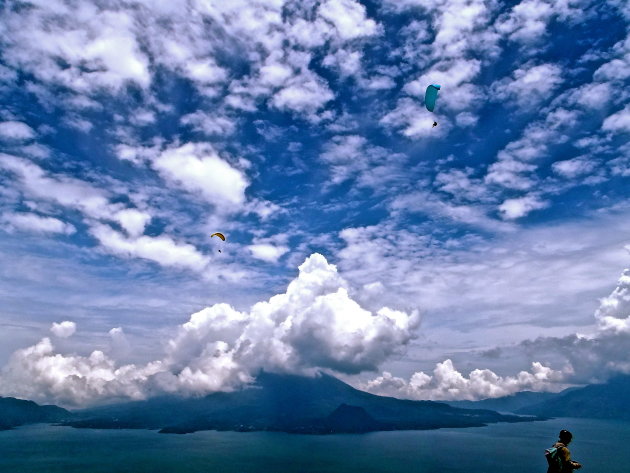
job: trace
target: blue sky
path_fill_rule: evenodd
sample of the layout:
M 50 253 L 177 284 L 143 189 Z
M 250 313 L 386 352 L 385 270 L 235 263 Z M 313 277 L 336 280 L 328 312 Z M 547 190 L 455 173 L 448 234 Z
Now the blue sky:
M 628 266 L 630 131 L 628 7 L 621 1 L 349 0 L 303 1 L 148 1 L 103 2 L 33 1 L 6 4 L 0 12 L 0 267 L 0 360 L 3 394 L 74 405 L 146 397 L 164 391 L 196 394 L 239 387 L 262 369 L 308 374 L 324 369 L 372 392 L 415 398 L 481 398 L 527 389 L 554 390 L 628 371 L 628 283 L 621 274 Z M 433 82 L 442 86 L 434 114 L 424 109 L 424 89 Z M 218 230 L 228 236 L 225 243 L 209 236 Z

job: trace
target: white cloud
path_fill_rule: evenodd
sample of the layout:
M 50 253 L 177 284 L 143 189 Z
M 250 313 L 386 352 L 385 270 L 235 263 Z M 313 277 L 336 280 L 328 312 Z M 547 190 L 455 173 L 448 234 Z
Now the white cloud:
M 23 191 L 27 196 L 55 203 L 61 206 L 79 210 L 90 219 L 112 221 L 120 224 L 124 229 L 133 235 L 143 232 L 145 224 L 152 218 L 148 213 L 116 203 L 110 201 L 111 196 L 109 192 L 80 179 L 58 174 L 48 174 L 40 167 L 23 159 L 8 155 L 0 155 L 4 158 L 0 163 L 0 167 L 7 169 L 16 175 Z M 61 225 L 52 220 L 30 215 L 19 216 L 15 214 L 11 221 L 23 226 L 28 225 L 32 228 L 55 230 L 72 233 L 73 228 L 67 224 Z
M 337 254 L 339 265 L 348 279 L 357 287 L 374 282 L 375 273 L 385 288 L 379 299 L 380 303 L 395 307 L 421 306 L 427 313 L 422 333 L 433 345 L 433 350 L 415 345 L 409 358 L 433 363 L 443 360 L 446 351 L 457 364 L 469 362 L 461 346 L 486 349 L 502 344 L 518 343 L 526 338 L 539 336 L 541 332 L 564 335 L 592 323 L 588 312 L 595 311 L 596 299 L 609 290 L 608 274 L 617 271 L 627 256 L 623 248 L 630 228 L 627 212 L 599 214 L 554 225 L 527 227 L 488 218 L 488 225 L 483 228 L 491 232 L 492 237 L 484 238 L 458 223 L 445 227 L 437 214 L 429 213 L 425 223 L 411 224 L 421 219 L 401 219 L 399 224 L 390 221 L 367 227 L 345 229 L 338 235 L 345 243 Z M 436 228 L 451 228 L 463 235 L 452 239 L 448 233 L 434 232 Z M 407 205 L 421 206 L 427 197 L 420 195 L 415 199 L 410 199 Z M 534 353 L 530 359 L 553 364 L 553 357 L 542 357 Z M 505 365 L 514 365 L 514 360 L 505 360 Z M 387 366 L 388 370 L 396 373 L 395 367 Z
M 606 332 L 621 333 L 630 334 L 630 269 L 625 269 L 618 281 L 617 286 L 609 296 L 601 299 L 600 306 L 595 314 L 599 330 Z
M 610 60 L 599 67 L 593 74 L 594 79 L 600 81 L 624 81 L 630 77 L 630 37 L 626 36 L 626 38 L 613 46 L 612 50 L 614 57 Z
M 274 263 L 277 262 L 280 257 L 289 251 L 289 247 L 282 245 L 279 246 L 268 243 L 256 243 L 258 244 L 249 245 L 247 247 L 250 251 L 253 257 L 261 260 Z
M 466 377 L 456 370 L 451 360 L 447 359 L 437 364 L 431 376 L 421 371 L 414 373 L 408 381 L 385 372 L 380 376 L 363 384 L 362 388 L 375 394 L 386 395 L 408 399 L 425 400 L 475 400 L 507 396 L 520 391 L 558 391 L 566 386 L 562 384 L 567 374 L 561 371 L 556 371 L 538 362 L 532 362 L 531 371 L 521 371 L 515 376 L 508 376 L 502 377 L 487 369 L 475 369 Z
M 543 102 L 547 102 L 554 92 L 563 81 L 562 76 L 562 69 L 556 64 L 547 63 L 538 65 L 527 64 L 513 72 L 512 78 L 508 78 L 497 81 L 491 86 L 493 93 L 493 98 L 504 100 L 512 96 L 521 107 L 532 108 Z
M 325 57 L 322 63 L 325 67 L 336 68 L 339 72 L 341 77 L 345 77 L 359 74 L 362 70 L 361 60 L 362 56 L 360 52 L 356 51 L 348 51 L 344 49 L 340 49 L 333 53 L 332 53 Z
M 399 102 L 396 109 L 385 116 L 381 123 L 387 125 L 404 126 L 402 133 L 407 136 L 414 137 L 425 136 L 431 133 L 445 136 L 448 132 L 447 121 L 444 117 L 459 113 L 458 122 L 459 126 L 470 126 L 477 120 L 476 111 L 480 105 L 480 90 L 475 81 L 482 68 L 480 57 L 487 61 L 497 56 L 500 51 L 498 44 L 500 36 L 489 26 L 495 15 L 497 3 L 480 0 L 447 0 L 436 2 L 420 0 L 416 1 L 397 2 L 391 7 L 402 9 L 417 6 L 429 13 L 435 36 L 431 44 L 431 27 L 425 22 L 411 23 L 403 33 L 408 36 L 402 50 L 402 54 L 414 63 L 419 63 L 423 73 L 414 80 L 407 83 L 403 89 L 406 93 L 422 99 L 428 84 L 440 84 L 442 88 L 434 114 L 430 114 L 422 107 L 415 110 L 409 103 Z M 424 122 L 430 120 L 429 128 L 435 116 L 440 125 L 439 130 L 427 130 Z
M 383 75 L 376 75 L 362 82 L 363 87 L 370 90 L 385 90 L 394 88 L 396 85 L 396 83 L 391 77 Z
M 470 205 L 466 204 L 457 204 L 441 198 L 436 195 L 426 191 L 416 191 L 400 195 L 391 200 L 390 209 L 396 214 L 417 213 L 423 213 L 429 216 L 434 220 L 439 218 L 458 223 L 465 224 L 496 230 L 506 229 L 501 223 L 492 218 L 487 215 L 487 209 L 482 205 L 474 204 Z
M 314 114 L 319 110 L 327 103 L 333 99 L 334 95 L 326 83 L 320 78 L 312 74 L 302 74 L 287 82 L 287 85 L 274 95 L 271 102 L 275 107 L 281 110 L 287 110 L 304 114 L 314 120 Z
M 96 350 L 86 357 L 75 355 L 62 355 L 56 353 L 50 339 L 45 338 L 35 345 L 15 352 L 0 373 L 3 383 L 2 390 L 6 393 L 11 393 L 41 402 L 56 402 L 71 406 L 84 406 L 88 404 L 105 400 L 113 400 L 122 398 L 141 399 L 146 396 L 143 388 L 150 376 L 160 372 L 160 363 L 151 363 L 142 368 L 131 365 L 126 365 L 116 368 L 114 362 L 105 356 L 103 352 Z
M 151 219 L 151 215 L 133 208 L 126 208 L 116 213 L 115 218 L 131 237 L 136 237 L 142 235 L 147 224 Z
M 124 257 L 142 258 L 156 262 L 165 267 L 175 267 L 186 268 L 202 273 L 209 263 L 209 258 L 200 252 L 191 244 L 177 242 L 172 238 L 166 235 L 161 235 L 156 237 L 144 236 L 127 237 L 108 226 L 95 223 L 90 229 L 90 233 L 96 238 L 103 247 L 114 254 Z
M 554 13 L 552 4 L 544 0 L 524 0 L 513 7 L 509 14 L 500 20 L 497 25 L 497 30 L 501 33 L 508 36 L 511 40 L 523 43 L 533 43 L 541 40 L 546 32 L 547 25 Z
M 141 399 L 157 393 L 201 394 L 219 390 L 229 390 L 248 382 L 261 368 L 270 371 L 309 374 L 323 368 L 342 373 L 355 373 L 374 369 L 393 354 L 403 349 L 414 336 L 419 320 L 417 312 L 407 313 L 383 307 L 374 312 L 365 309 L 350 297 L 346 282 L 322 255 L 312 254 L 299 268 L 299 274 L 288 286 L 285 292 L 253 305 L 249 312 L 241 312 L 224 303 L 216 304 L 191 315 L 190 320 L 179 327 L 175 336 L 169 340 L 164 358 L 142 366 L 128 365 L 117 367 L 115 362 L 97 350 L 87 357 L 57 354 L 47 337 L 32 347 L 16 351 L 0 374 L 2 394 L 19 395 L 30 399 L 74 405 L 83 405 L 121 398 Z M 114 329 L 112 337 L 122 335 Z
M 626 132 L 630 132 L 630 106 L 626 106 L 625 108 L 611 115 L 605 119 L 601 128 L 607 131 L 611 131 L 621 133 Z
M 75 233 L 76 229 L 73 225 L 53 217 L 47 217 L 32 213 L 7 213 L 0 216 L 0 221 L 6 226 L 11 229 L 15 229 L 40 233 L 64 234 L 69 235 Z
M 244 173 L 220 157 L 210 145 L 198 143 L 189 143 L 179 147 L 166 149 L 153 159 L 151 164 L 166 181 L 203 198 L 209 202 L 219 206 L 233 207 L 243 205 L 245 201 L 245 190 L 249 183 Z
M 116 327 L 111 329 L 108 333 L 111 340 L 110 344 L 111 352 L 112 356 L 119 359 L 125 357 L 131 352 L 133 348 L 122 327 Z
M 118 90 L 129 81 L 146 88 L 150 83 L 149 61 L 141 49 L 135 33 L 136 26 L 131 14 L 123 10 L 102 10 L 84 1 L 71 7 L 66 1 L 52 2 L 34 2 L 30 9 L 7 15 L 5 19 L 8 36 L 11 40 L 3 52 L 5 60 L 12 66 L 32 74 L 41 81 L 60 84 L 77 91 L 90 92 L 103 88 Z
M 457 169 L 450 169 L 446 171 L 439 172 L 435 178 L 435 185 L 441 191 L 446 192 L 459 199 L 461 198 L 478 202 L 487 200 L 487 191 L 483 186 L 479 180 L 471 177 L 473 170 L 467 167 L 465 170 Z
M 175 238 L 165 234 L 154 237 L 143 235 L 144 229 L 152 217 L 148 212 L 109 201 L 111 197 L 107 191 L 98 188 L 87 182 L 61 175 L 49 176 L 45 174 L 44 170 L 35 165 L 9 155 L 2 155 L 6 158 L 0 162 L 0 166 L 15 173 L 21 181 L 23 191 L 30 196 L 66 207 L 80 210 L 87 218 L 88 230 L 108 252 L 127 258 L 141 258 L 150 260 L 167 267 L 185 268 L 198 272 L 204 272 L 210 258 L 200 252 L 191 244 L 178 242 Z M 203 158 L 192 157 L 192 167 L 182 164 L 180 169 L 176 169 L 178 159 L 186 159 L 188 148 L 183 147 L 174 151 L 182 153 L 165 165 L 167 172 L 169 164 L 173 166 L 174 179 L 179 176 L 188 177 L 198 166 L 203 173 L 216 168 L 220 172 L 227 170 L 224 175 L 212 175 L 209 179 L 209 184 L 222 177 L 229 184 L 229 179 L 235 176 L 238 184 L 241 174 L 217 157 Z M 16 222 L 23 227 L 28 224 L 30 228 L 51 231 L 57 229 L 67 233 L 72 231 L 73 227 L 38 217 L 27 217 L 13 216 L 9 223 L 15 226 Z M 124 229 L 126 234 L 122 234 L 107 224 L 112 222 L 117 223 Z M 191 177 L 193 186 L 203 181 L 206 176 L 201 175 Z M 215 188 L 207 193 L 213 197 L 217 195 Z M 205 167 L 209 159 L 215 161 Z M 225 186 L 226 182 L 217 184 Z
M 548 201 L 541 200 L 539 196 L 529 194 L 523 197 L 517 198 L 507 199 L 499 206 L 499 210 L 505 219 L 512 220 L 523 217 L 536 210 L 548 207 L 550 205 Z
M 575 89 L 575 99 L 578 104 L 590 109 L 603 109 L 609 102 L 611 98 L 613 90 L 611 85 L 608 83 L 598 83 L 594 82 Z
M 16 175 L 25 193 L 32 197 L 55 202 L 63 206 L 79 209 L 86 214 L 93 218 L 108 218 L 117 207 L 109 204 L 106 191 L 99 189 L 84 181 L 62 175 L 49 175 L 40 167 L 25 160 L 9 155 L 2 155 L 0 166 Z
M 317 13 L 323 18 L 332 23 L 336 28 L 341 39 L 345 41 L 376 34 L 378 30 L 376 23 L 372 20 L 366 17 L 366 10 L 364 6 L 358 2 L 353 0 L 327 0 L 320 5 Z
M 432 125 L 437 116 L 429 112 L 416 101 L 409 98 L 404 98 L 399 100 L 395 109 L 391 111 L 381 118 L 380 124 L 387 127 L 391 127 L 395 129 L 400 129 L 403 135 L 413 139 L 432 136 L 430 137 L 439 138 L 445 136 L 449 128 L 448 121 L 443 120 L 440 115 L 440 125 L 435 128 Z
M 21 141 L 33 139 L 36 135 L 33 129 L 25 123 L 17 121 L 5 121 L 0 123 L 0 139 L 9 140 L 14 140 Z
M 459 58 L 454 60 L 442 61 L 423 74 L 417 79 L 409 83 L 405 87 L 406 92 L 423 99 L 428 84 L 439 84 L 441 87 L 435 112 L 438 113 L 441 108 L 459 111 L 469 108 L 479 96 L 478 88 L 470 84 L 481 71 L 481 60 Z
M 586 157 L 579 157 L 567 160 L 558 161 L 552 164 L 552 168 L 556 173 L 564 177 L 571 179 L 591 173 L 598 165 L 593 159 L 585 156 Z
M 54 335 L 60 338 L 68 338 L 73 335 L 76 331 L 76 323 L 71 321 L 64 321 L 60 323 L 53 323 L 50 330 Z
M 544 119 L 528 125 L 518 139 L 509 143 L 497 155 L 497 161 L 488 167 L 488 172 L 484 179 L 487 184 L 494 184 L 504 187 L 517 190 L 527 190 L 533 187 L 537 181 L 534 171 L 538 168 L 537 162 L 548 155 L 550 151 L 550 146 L 560 144 L 567 140 L 567 132 L 578 123 L 579 112 L 574 109 L 567 109 L 563 107 L 557 107 L 548 113 Z
M 227 136 L 233 134 L 236 128 L 236 122 L 230 118 L 217 114 L 208 114 L 202 111 L 198 111 L 193 113 L 186 115 L 181 118 L 181 123 L 190 126 L 196 131 L 200 131 L 208 135 L 212 135 Z
M 368 139 L 363 136 L 351 134 L 353 135 L 337 135 L 324 145 L 320 159 L 330 167 L 331 177 L 330 182 L 323 187 L 327 188 L 331 184 L 339 184 L 354 178 L 358 187 L 370 187 L 377 192 L 382 192 L 386 185 L 388 190 L 394 185 L 405 180 L 406 174 L 404 166 L 408 158 L 403 154 L 391 152 L 384 148 L 371 144 Z

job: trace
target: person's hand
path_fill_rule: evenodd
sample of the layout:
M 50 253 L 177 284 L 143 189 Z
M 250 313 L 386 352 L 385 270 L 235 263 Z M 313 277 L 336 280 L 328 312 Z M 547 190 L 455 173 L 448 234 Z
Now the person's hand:
M 579 469 L 583 466 L 581 464 L 577 462 L 573 462 L 573 465 L 574 469 Z

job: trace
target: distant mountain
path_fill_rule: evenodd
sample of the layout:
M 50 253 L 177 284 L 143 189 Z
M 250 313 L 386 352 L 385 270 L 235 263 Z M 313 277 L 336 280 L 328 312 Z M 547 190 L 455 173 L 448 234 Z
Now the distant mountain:
M 44 422 L 48 423 L 65 421 L 69 420 L 72 416 L 70 412 L 57 406 L 49 405 L 41 406 L 32 401 L 18 399 L 10 397 L 0 397 L 0 430 L 6 430 L 18 426 L 28 424 Z
M 556 417 L 579 417 L 630 420 L 630 376 L 618 376 L 603 384 L 589 385 L 585 387 L 568 391 L 564 391 L 561 395 L 539 403 L 521 408 L 517 412 L 523 414 Z
M 552 399 L 563 393 L 552 393 L 523 391 L 507 396 L 496 398 L 485 399 L 477 401 L 445 401 L 450 405 L 454 407 L 477 409 L 488 409 L 501 412 L 515 412 L 525 407 Z
M 424 429 L 479 426 L 496 422 L 516 422 L 530 420 L 522 417 L 502 415 L 489 410 L 455 408 L 443 403 L 428 401 L 411 401 L 373 395 L 356 389 L 331 376 L 323 374 L 313 378 L 261 373 L 253 386 L 232 393 L 214 393 L 201 398 L 162 397 L 86 410 L 75 413 L 80 417 L 65 424 L 76 427 L 95 428 L 137 428 L 158 429 L 164 433 L 184 433 L 202 430 L 229 430 L 244 431 L 265 430 L 304 433 L 328 433 L 363 432 L 383 430 Z

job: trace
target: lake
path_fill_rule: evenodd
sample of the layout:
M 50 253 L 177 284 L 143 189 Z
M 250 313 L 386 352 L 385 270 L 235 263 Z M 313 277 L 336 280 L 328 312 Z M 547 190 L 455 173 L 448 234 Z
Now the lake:
M 555 441 L 560 430 L 565 428 L 573 432 L 574 438 L 571 448 L 573 458 L 583 463 L 583 472 L 627 473 L 630 467 L 630 450 L 623 445 L 630 437 L 630 423 L 601 420 L 565 418 L 546 421 L 512 424 L 496 424 L 479 428 L 384 432 L 356 435 L 340 435 L 318 436 L 262 432 L 241 433 L 208 431 L 184 435 L 167 435 L 145 430 L 99 430 L 39 425 L 25 426 L 12 431 L 0 432 L 0 472 L 23 473 L 110 473 L 205 472 L 233 473 L 384 472 L 440 472 L 489 473 L 503 471 L 528 473 L 547 472 L 543 451 Z

